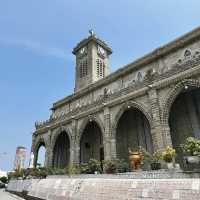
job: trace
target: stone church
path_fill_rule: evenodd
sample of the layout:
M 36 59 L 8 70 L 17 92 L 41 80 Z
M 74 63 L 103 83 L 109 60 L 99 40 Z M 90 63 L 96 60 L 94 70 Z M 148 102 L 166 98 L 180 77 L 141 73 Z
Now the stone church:
M 76 60 L 75 88 L 74 93 L 61 99 L 54 103 L 51 109 L 52 112 L 48 120 L 35 123 L 35 131 L 32 137 L 32 152 L 34 155 L 34 164 L 36 167 L 39 149 L 42 145 L 46 148 L 45 158 L 45 166 L 63 168 L 70 164 L 75 164 L 87 162 L 91 157 L 100 160 L 106 160 L 118 158 L 128 160 L 128 148 L 136 149 L 140 146 L 144 147 L 147 151 L 152 152 L 163 148 L 168 145 L 174 147 L 179 155 L 181 155 L 180 144 L 189 136 L 200 137 L 200 29 L 199 27 L 177 39 L 124 66 L 113 73 L 109 73 L 109 57 L 112 53 L 112 49 L 91 30 L 89 36 L 78 43 L 73 50 Z

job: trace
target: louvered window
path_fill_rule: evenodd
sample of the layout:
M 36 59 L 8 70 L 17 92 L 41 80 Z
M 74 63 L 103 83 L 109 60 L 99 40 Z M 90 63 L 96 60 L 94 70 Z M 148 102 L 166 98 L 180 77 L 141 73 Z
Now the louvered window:
M 96 61 L 97 67 L 97 77 L 102 78 L 104 77 L 105 73 L 105 67 L 104 63 L 101 59 L 97 59 Z
M 79 70 L 80 78 L 82 78 L 88 75 L 88 66 L 87 59 L 83 60 L 81 60 L 80 63 L 79 69 L 80 71 Z

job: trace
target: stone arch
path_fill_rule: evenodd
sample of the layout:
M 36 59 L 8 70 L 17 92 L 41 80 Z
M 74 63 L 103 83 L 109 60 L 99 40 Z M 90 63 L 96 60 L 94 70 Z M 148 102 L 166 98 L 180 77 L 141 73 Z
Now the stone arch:
M 34 163 L 33 161 L 34 167 L 36 167 L 38 158 L 38 153 L 41 146 L 42 146 L 46 147 L 44 148 L 47 149 L 47 143 L 43 137 L 38 137 L 35 142 L 33 146 L 32 151 L 34 155 Z M 46 164 L 46 159 L 45 162 Z
M 153 120 L 151 114 L 147 111 L 148 109 L 142 104 L 137 102 L 129 101 L 131 102 L 127 102 L 123 104 L 122 105 L 120 109 L 116 115 L 114 119 L 115 119 L 112 126 L 112 135 L 115 139 L 116 135 L 116 129 L 119 121 L 121 117 L 124 113 L 126 111 L 131 108 L 134 108 L 140 111 L 144 114 L 147 119 L 149 123 L 151 128 L 152 128 L 153 124 Z
M 83 163 L 88 162 L 90 158 L 93 158 L 97 160 L 104 160 L 104 126 L 102 122 L 99 117 L 95 116 L 88 116 L 88 117 L 84 119 L 79 130 L 79 135 L 77 143 L 80 146 L 79 157 L 80 162 Z
M 162 112 L 161 116 L 163 129 L 170 140 L 170 144 L 176 149 L 177 155 L 176 160 L 182 165 L 183 156 L 183 152 L 180 146 L 185 140 L 188 137 L 199 137 L 200 124 L 199 123 L 199 109 L 200 105 L 199 103 L 200 89 L 199 91 L 200 85 L 200 81 L 193 79 L 186 79 L 181 81 L 174 86 L 167 94 L 165 100 L 162 105 Z
M 200 82 L 199 80 L 191 79 L 187 79 L 182 81 L 177 84 L 176 85 L 172 90 L 170 90 L 166 96 L 166 99 L 162 105 L 162 111 L 161 118 L 163 125 L 168 125 L 169 114 L 171 109 L 172 105 L 176 98 L 181 92 L 185 87 L 186 86 L 190 86 L 198 88 L 200 88 Z
M 51 144 L 52 150 L 54 148 L 56 141 L 59 136 L 62 132 L 66 132 L 67 135 L 69 139 L 70 143 L 71 146 L 72 142 L 72 137 L 71 130 L 69 128 L 62 126 L 60 127 L 59 127 L 52 132 Z
M 64 126 L 60 126 L 52 132 L 51 145 L 51 158 L 50 165 L 54 167 L 61 168 L 65 167 L 69 164 L 70 164 L 71 155 L 70 154 L 70 149 L 72 145 L 72 138 L 70 129 Z M 59 145 L 56 143 L 62 141 L 61 138 L 59 137 L 64 137 L 63 140 L 65 143 L 61 143 L 61 145 Z M 66 144 L 68 148 L 66 150 L 64 147 Z M 66 152 L 64 153 L 61 152 Z M 54 160 L 56 159 L 57 161 Z
M 124 103 L 119 110 L 115 118 L 114 117 L 114 122 L 112 128 L 112 136 L 113 138 L 116 142 L 115 149 L 116 147 L 116 156 L 117 158 L 126 160 L 128 163 L 128 148 L 130 148 L 136 150 L 141 146 L 149 152 L 152 153 L 153 151 L 153 144 L 152 129 L 153 125 L 152 118 L 146 107 L 140 103 L 139 103 L 131 101 L 130 102 Z
M 104 132 L 105 128 L 103 123 L 101 119 L 97 116 L 90 115 L 92 116 L 89 116 L 83 120 L 83 121 L 78 132 L 78 136 L 79 140 L 78 142 L 80 142 L 80 140 L 83 134 L 84 130 L 88 123 L 93 121 L 97 123 L 97 124 L 101 130 L 103 138 L 104 140 Z

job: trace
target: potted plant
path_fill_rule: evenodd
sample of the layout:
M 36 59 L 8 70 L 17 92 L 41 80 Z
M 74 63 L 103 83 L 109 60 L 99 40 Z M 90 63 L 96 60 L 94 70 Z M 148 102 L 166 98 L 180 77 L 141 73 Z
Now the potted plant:
M 173 169 L 174 167 L 174 165 L 176 153 L 175 149 L 169 146 L 167 146 L 162 153 L 162 159 L 166 162 L 168 170 L 169 169 Z
M 140 146 L 139 149 L 140 154 L 142 158 L 141 163 L 142 169 L 145 170 L 150 170 L 151 168 L 150 163 L 151 165 L 152 158 L 152 154 L 150 153 L 144 148 Z
M 130 166 L 132 170 L 136 170 L 140 169 L 142 162 L 142 156 L 140 152 L 140 150 L 132 151 L 129 147 L 129 156 Z
M 142 165 L 145 170 L 157 170 L 161 169 L 161 162 L 160 162 L 162 158 L 162 153 L 159 151 L 157 151 L 152 154 L 147 151 L 142 147 L 140 147 L 140 153 L 142 157 Z
M 186 155 L 185 157 L 184 157 L 187 163 L 196 164 L 200 163 L 200 139 L 199 139 L 192 137 L 188 137 L 182 145 L 181 143 L 181 147 L 183 151 Z
M 161 169 L 161 162 L 160 162 L 162 159 L 162 153 L 159 151 L 155 151 L 157 152 L 154 152 L 151 158 L 151 164 L 150 165 L 152 170 L 157 170 Z

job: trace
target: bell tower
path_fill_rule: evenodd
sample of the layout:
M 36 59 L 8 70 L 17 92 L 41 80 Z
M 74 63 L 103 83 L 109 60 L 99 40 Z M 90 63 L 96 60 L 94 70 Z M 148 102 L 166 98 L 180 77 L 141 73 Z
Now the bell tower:
M 75 88 L 75 92 L 76 92 L 85 87 L 103 78 L 109 74 L 109 68 L 108 66 L 109 56 L 112 52 L 112 49 L 103 41 L 96 37 L 96 35 L 91 29 L 89 32 L 89 36 L 81 41 L 81 42 L 77 44 L 72 53 L 76 56 L 76 63 Z

